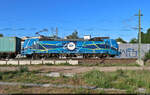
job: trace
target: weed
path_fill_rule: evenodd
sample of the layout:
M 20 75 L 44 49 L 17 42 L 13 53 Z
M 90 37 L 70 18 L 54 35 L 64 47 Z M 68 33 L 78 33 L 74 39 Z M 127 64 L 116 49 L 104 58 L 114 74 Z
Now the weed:
M 134 63 L 129 63 L 125 64 L 119 63 L 121 64 L 117 63 L 109 64 L 110 63 L 103 64 L 97 63 L 93 63 L 89 64 L 88 62 L 88 64 L 84 63 L 80 63 L 76 66 L 88 66 L 86 67 L 95 66 L 104 67 L 117 66 L 135 66 L 139 67 L 141 65 Z
M 88 83 L 92 85 L 99 86 L 97 87 L 110 88 L 111 86 L 110 81 L 108 76 L 107 75 L 106 77 L 104 72 L 101 72 L 97 70 L 93 70 L 93 71 L 88 72 L 83 75 L 83 77 L 87 83 Z
M 18 72 L 22 73 L 23 72 L 29 72 L 28 67 L 26 66 L 21 66 L 20 65 L 19 70 Z
M 1 71 L 0 73 L 0 80 L 2 80 L 2 77 L 3 73 Z
M 11 74 L 5 74 L 2 76 L 2 80 L 8 80 L 14 77 L 14 75 L 10 73 Z
M 81 94 L 85 93 L 85 90 L 83 88 L 80 88 L 76 89 L 75 93 L 77 94 Z
M 145 63 L 149 58 L 150 60 L 150 50 L 145 54 L 144 59 Z

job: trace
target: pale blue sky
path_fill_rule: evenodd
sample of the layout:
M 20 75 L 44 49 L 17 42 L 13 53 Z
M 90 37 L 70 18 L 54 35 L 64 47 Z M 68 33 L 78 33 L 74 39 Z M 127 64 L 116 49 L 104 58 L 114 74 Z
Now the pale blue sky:
M 147 29 L 150 28 L 150 13 L 149 9 L 150 0 L 0 0 L 0 33 L 3 33 L 5 37 L 6 36 L 16 36 L 20 37 L 25 36 L 37 36 L 34 34 L 38 31 L 42 30 L 44 28 L 48 28 L 49 32 L 45 33 L 41 33 L 41 34 L 46 35 L 52 35 L 51 28 L 54 27 L 52 28 L 58 27 L 58 34 L 61 38 L 70 34 L 76 29 L 78 30 L 80 38 L 84 36 L 82 35 L 91 35 L 92 37 L 99 36 L 103 37 L 104 36 L 109 36 L 109 37 L 114 39 L 120 37 L 121 37 L 127 41 L 128 41 L 132 38 L 137 37 L 137 32 L 139 31 L 132 28 L 138 26 L 138 17 L 137 17 L 133 15 L 137 14 L 140 8 L 144 16 L 142 18 L 142 24 L 143 30 L 145 33 Z

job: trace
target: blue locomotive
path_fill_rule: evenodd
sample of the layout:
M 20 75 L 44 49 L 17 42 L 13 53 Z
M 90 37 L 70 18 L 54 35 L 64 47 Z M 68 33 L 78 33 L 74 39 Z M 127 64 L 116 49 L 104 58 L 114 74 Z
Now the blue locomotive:
M 98 40 L 93 39 L 87 40 L 80 39 L 76 40 L 70 39 L 59 39 L 55 40 L 41 39 L 35 39 L 31 38 L 24 41 L 24 43 L 23 48 L 21 52 L 22 55 L 26 55 L 28 57 L 34 56 L 35 57 L 50 57 L 48 58 L 56 57 L 56 58 L 65 56 L 66 57 L 72 57 L 83 56 L 83 58 L 95 57 L 99 57 L 100 58 L 109 56 L 110 57 L 114 57 L 119 55 L 121 53 L 118 50 L 118 45 L 116 41 L 117 40 L 107 38 Z

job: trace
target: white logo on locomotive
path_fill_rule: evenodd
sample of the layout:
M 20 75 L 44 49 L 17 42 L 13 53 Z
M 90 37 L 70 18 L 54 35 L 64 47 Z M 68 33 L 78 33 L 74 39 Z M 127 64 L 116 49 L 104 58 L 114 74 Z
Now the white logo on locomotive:
M 76 46 L 75 47 L 75 43 L 71 42 L 67 44 L 67 48 L 70 50 L 74 50 Z

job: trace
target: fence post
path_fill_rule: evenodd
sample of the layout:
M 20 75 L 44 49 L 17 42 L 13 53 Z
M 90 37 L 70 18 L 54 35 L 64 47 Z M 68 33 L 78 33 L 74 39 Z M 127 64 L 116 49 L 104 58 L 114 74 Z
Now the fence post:
M 30 66 L 32 62 L 30 59 Z
M 19 58 L 18 60 L 18 65 L 20 65 Z
M 6 61 L 6 66 L 7 64 L 7 59 Z
M 56 64 L 55 59 L 54 60 L 54 64 Z
M 44 63 L 44 59 L 42 57 L 42 66 Z

